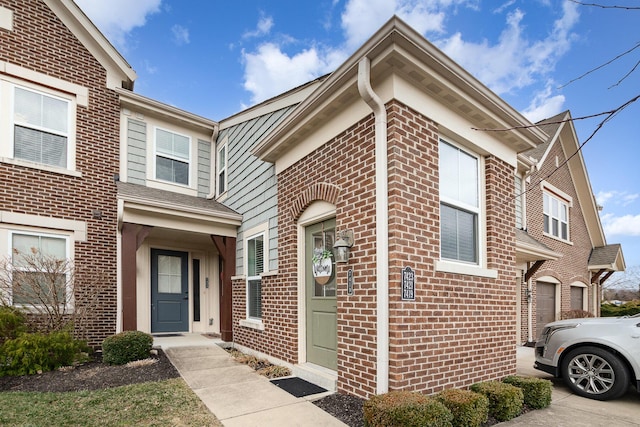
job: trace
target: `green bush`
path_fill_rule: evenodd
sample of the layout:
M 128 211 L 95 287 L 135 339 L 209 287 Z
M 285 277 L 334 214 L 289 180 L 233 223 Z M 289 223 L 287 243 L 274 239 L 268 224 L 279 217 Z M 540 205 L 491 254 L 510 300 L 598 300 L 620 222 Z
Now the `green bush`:
M 153 344 L 153 337 L 149 334 L 139 331 L 125 331 L 106 338 L 102 344 L 103 358 L 103 362 L 113 365 L 122 365 L 132 361 L 140 360 L 148 358 Z
M 65 331 L 55 331 L 47 334 L 41 333 L 21 333 L 15 338 L 5 341 L 0 347 L 0 375 L 29 375 L 53 370 L 63 366 L 69 366 L 75 363 L 87 360 L 87 353 L 89 349 L 85 342 L 73 339 L 72 335 Z
M 489 402 L 486 396 L 469 390 L 453 389 L 449 389 L 443 391 L 436 396 L 436 399 L 442 403 L 449 409 L 453 416 L 452 427 L 479 427 L 488 421 Z
M 524 403 L 532 409 L 541 409 L 549 406 L 551 402 L 552 386 L 552 382 L 548 380 L 537 378 L 531 378 L 516 376 L 508 376 L 502 382 L 513 385 L 521 389 L 524 397 Z
M 640 313 L 640 300 L 636 300 L 622 304 L 623 305 L 618 306 L 611 304 L 605 304 L 607 303 L 601 305 L 601 317 L 612 317 L 631 316 Z
M 435 399 L 416 392 L 402 391 L 394 391 L 373 397 L 364 403 L 363 410 L 365 427 L 452 427 L 452 414 L 444 405 Z
M 484 395 L 489 399 L 489 414 L 494 417 L 499 421 L 507 421 L 517 416 L 522 412 L 524 399 L 522 390 L 515 386 L 497 381 L 488 381 L 477 383 L 471 386 L 471 390 Z
M 12 307 L 0 306 L 0 346 L 7 340 L 16 338 L 21 333 L 27 330 L 25 317 L 23 313 Z

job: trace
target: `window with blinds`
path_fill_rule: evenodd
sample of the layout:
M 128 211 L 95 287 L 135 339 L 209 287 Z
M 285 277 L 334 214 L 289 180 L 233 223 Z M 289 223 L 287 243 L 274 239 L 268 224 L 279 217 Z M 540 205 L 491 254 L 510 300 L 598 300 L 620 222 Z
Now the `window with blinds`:
M 190 154 L 190 148 L 191 142 L 189 137 L 161 129 L 156 129 L 156 179 L 189 186 Z
M 523 185 L 523 179 L 519 175 L 515 175 L 515 193 L 514 195 L 515 199 L 516 227 L 520 229 L 526 228 L 524 221 L 524 201 L 523 199 L 525 195 Z
M 14 95 L 13 126 L 14 150 L 13 154 L 15 158 L 46 165 L 67 168 L 68 158 L 69 116 L 69 101 L 31 90 L 15 86 Z
M 568 214 L 569 208 L 568 204 L 564 201 L 548 193 L 543 193 L 543 213 L 544 233 L 563 240 L 569 240 L 569 218 Z
M 49 303 L 65 304 L 68 300 L 66 286 L 66 264 L 56 261 L 67 259 L 67 238 L 42 235 L 13 233 L 11 237 L 12 261 L 12 298 L 13 304 L 22 305 L 41 305 Z
M 247 239 L 247 310 L 248 318 L 261 319 L 262 315 L 261 298 L 261 275 L 264 271 L 264 265 L 265 261 L 264 254 L 264 234 L 261 234 Z
M 459 261 L 478 264 L 479 260 L 478 238 L 478 219 L 480 211 L 479 197 L 479 162 L 478 158 L 440 139 L 439 150 L 440 204 L 441 259 Z
M 217 172 L 217 195 L 221 195 L 226 192 L 227 188 L 227 173 L 226 175 L 227 167 L 227 148 L 225 143 L 218 151 Z

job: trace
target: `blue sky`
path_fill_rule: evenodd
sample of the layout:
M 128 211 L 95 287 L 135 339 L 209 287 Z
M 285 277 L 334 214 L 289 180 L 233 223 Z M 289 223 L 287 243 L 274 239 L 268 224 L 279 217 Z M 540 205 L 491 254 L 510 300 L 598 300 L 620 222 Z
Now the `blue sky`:
M 563 87 L 568 82 L 637 45 L 640 11 L 580 5 L 570 0 L 322 0 L 309 2 L 296 0 L 245 0 L 233 2 L 212 0 L 75 0 L 138 73 L 135 92 L 214 120 L 221 120 L 245 108 L 333 70 L 395 13 L 530 119 L 536 121 L 569 109 L 575 118 L 614 109 L 640 93 L 640 68 L 623 80 L 640 59 L 640 47 L 602 69 Z M 627 267 L 640 265 L 640 134 L 640 104 L 639 100 L 617 115 L 584 147 L 583 152 L 594 193 L 602 208 L 601 217 L 608 243 L 622 243 Z M 591 134 L 601 119 L 579 120 L 575 124 L 581 143 Z M 639 6 L 635 0 L 595 0 L 584 3 Z

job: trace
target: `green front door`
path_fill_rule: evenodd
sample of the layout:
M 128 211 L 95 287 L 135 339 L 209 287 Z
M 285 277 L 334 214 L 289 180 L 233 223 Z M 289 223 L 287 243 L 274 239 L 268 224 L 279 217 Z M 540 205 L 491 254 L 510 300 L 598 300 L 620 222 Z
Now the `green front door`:
M 336 315 L 337 311 L 336 294 L 335 261 L 332 252 L 335 239 L 335 218 L 305 228 L 305 251 L 306 275 L 305 279 L 306 295 L 307 361 L 333 370 L 337 370 L 336 350 L 337 346 L 337 324 Z

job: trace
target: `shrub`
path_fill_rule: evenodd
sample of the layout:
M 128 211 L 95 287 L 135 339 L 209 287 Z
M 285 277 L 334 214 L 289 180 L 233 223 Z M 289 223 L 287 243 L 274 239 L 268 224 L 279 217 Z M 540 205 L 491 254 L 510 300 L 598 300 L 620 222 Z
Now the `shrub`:
M 631 316 L 640 313 L 640 300 L 635 301 L 631 301 L 618 306 L 606 303 L 601 305 L 601 317 L 610 317 Z
M 575 309 L 573 310 L 563 311 L 561 314 L 561 318 L 562 320 L 566 319 L 583 318 L 587 318 L 594 317 L 594 315 L 588 311 L 587 311 L 580 309 Z
M 73 339 L 72 335 L 65 331 L 55 331 L 47 334 L 41 333 L 21 333 L 16 338 L 10 339 L 0 346 L 0 375 L 21 375 L 34 374 L 53 370 L 63 366 L 69 366 L 78 362 L 86 361 L 89 349 L 85 342 Z
M 477 383 L 471 386 L 471 390 L 484 395 L 489 399 L 489 414 L 494 417 L 499 421 L 507 421 L 517 416 L 522 412 L 524 399 L 522 390 L 515 386 L 497 381 L 488 381 Z
M 524 403 L 532 409 L 541 409 L 549 406 L 551 402 L 552 386 L 552 382 L 548 380 L 537 378 L 531 378 L 515 376 L 508 376 L 502 382 L 513 385 L 521 389 L 524 397 Z
M 26 332 L 26 320 L 23 313 L 12 307 L 4 306 L 0 306 L 0 346 L 6 341 L 10 339 L 15 339 L 21 332 Z
M 149 334 L 139 331 L 125 331 L 106 338 L 102 343 L 103 357 L 103 362 L 112 365 L 122 365 L 134 361 L 148 358 L 153 344 L 153 337 Z
M 394 391 L 373 397 L 364 403 L 363 410 L 365 427 L 443 427 L 452 426 L 453 415 L 444 405 L 433 398 L 415 392 L 403 391 Z
M 436 396 L 437 400 L 444 404 L 450 411 L 453 416 L 452 427 L 479 427 L 488 421 L 489 402 L 486 396 L 469 390 L 453 389 L 449 389 L 443 391 Z

